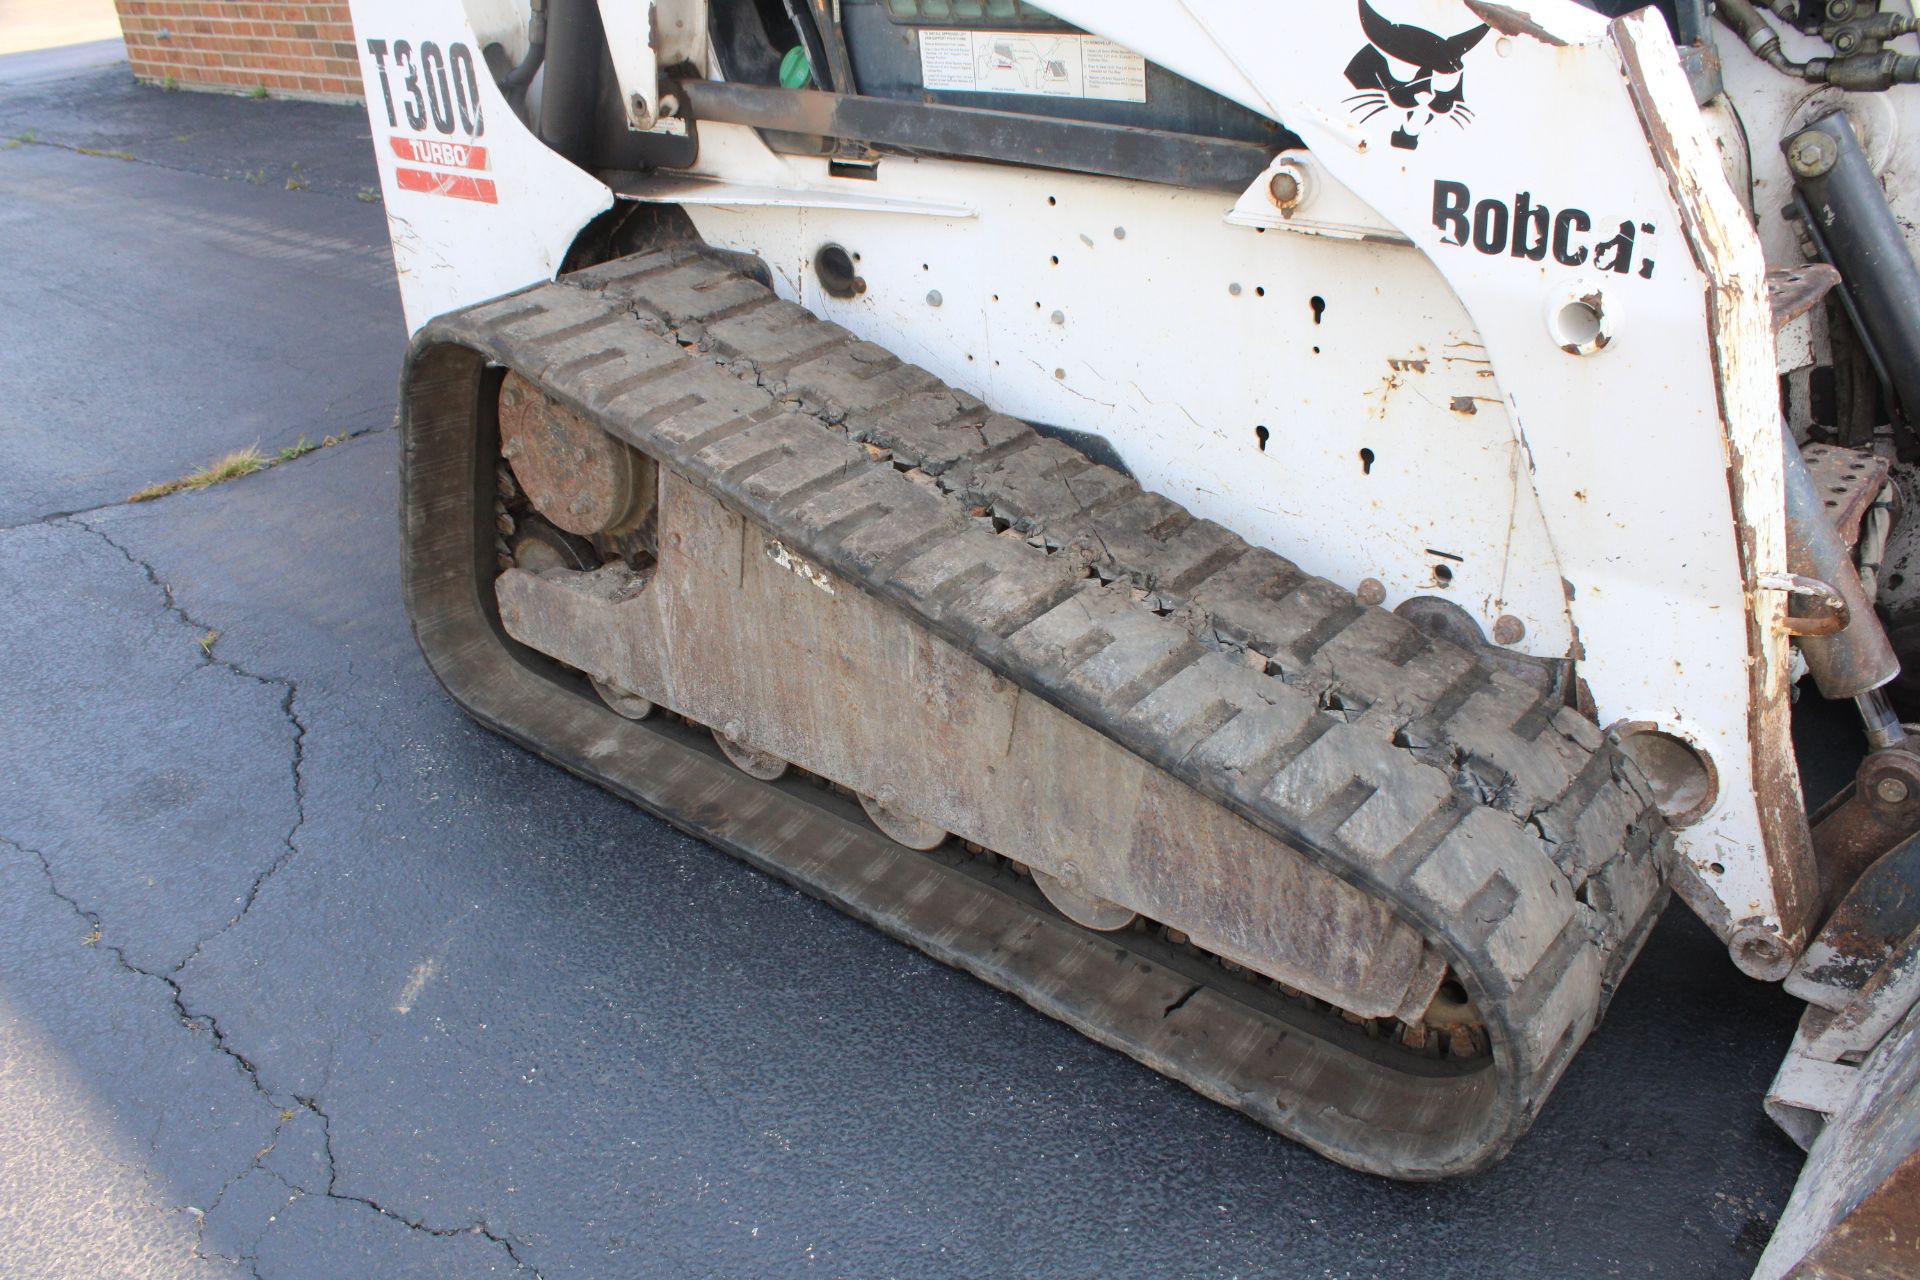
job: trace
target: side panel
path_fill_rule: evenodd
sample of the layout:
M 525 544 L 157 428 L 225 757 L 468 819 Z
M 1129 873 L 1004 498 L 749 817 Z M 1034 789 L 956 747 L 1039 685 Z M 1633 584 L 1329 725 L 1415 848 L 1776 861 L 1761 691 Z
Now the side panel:
M 1511 615 L 1529 652 L 1579 655 L 1602 721 L 1648 723 L 1696 744 L 1714 759 L 1718 799 L 1680 838 L 1688 868 L 1724 910 L 1707 912 L 1724 937 L 1746 932 L 1750 972 L 1782 966 L 1805 937 L 1809 855 L 1788 737 L 1783 599 L 1754 585 L 1785 566 L 1776 398 L 1760 248 L 1719 171 L 1662 27 L 1636 18 L 1610 24 L 1564 0 L 1509 6 L 1439 0 L 1338 3 L 1283 17 L 1255 0 L 1052 0 L 1050 10 L 1291 127 L 1333 178 L 1422 251 L 1440 278 L 1403 266 L 1405 249 L 1218 224 L 1188 192 L 1085 185 L 1028 209 L 1047 173 L 888 159 L 881 171 L 909 177 L 901 201 L 937 194 L 977 215 L 860 213 L 876 185 L 827 176 L 824 164 L 723 147 L 719 129 L 703 130 L 703 165 L 730 182 L 781 186 L 778 200 L 712 198 L 695 212 L 704 233 L 784 265 L 782 290 L 1011 410 L 1054 425 L 1133 440 L 1143 481 L 1350 584 L 1374 577 L 1389 601 L 1427 592 L 1459 600 L 1485 627 Z M 609 202 L 607 189 L 539 147 L 481 74 L 472 93 L 485 117 L 487 164 L 418 142 L 470 142 L 424 51 L 472 40 L 458 0 L 361 1 L 355 13 L 409 321 L 549 275 L 580 224 Z M 836 237 L 874 245 L 885 266 L 862 310 L 806 296 L 811 250 Z M 1395 59 L 1408 50 L 1379 15 L 1425 35 L 1432 73 L 1407 108 Z M 1317 363 L 1361 373 L 1359 388 L 1313 371 Z M 1128 237 L 1151 234 L 1147 257 L 1128 256 Z M 1365 317 L 1365 333 L 1338 328 L 1349 311 Z M 1220 320 L 1219 296 L 1245 313 Z
M 408 327 L 415 331 L 436 315 L 552 277 L 581 226 L 612 203 L 608 188 L 543 146 L 515 116 L 494 83 L 462 0 L 351 0 L 370 126 Z
M 1643 15 L 1611 24 L 1566 0 L 1507 5 L 1413 0 L 1294 9 L 1285 20 L 1261 0 L 1189 0 L 1178 7 L 1138 0 L 1052 0 L 1050 10 L 1289 126 L 1335 176 L 1425 252 L 1467 309 L 1496 372 L 1566 581 L 1572 618 L 1602 721 L 1644 721 L 1704 747 L 1719 770 L 1718 801 L 1682 838 L 1686 860 L 1726 910 L 1722 933 L 1748 929 L 1742 964 L 1777 977 L 1805 937 L 1811 895 L 1810 857 L 1787 730 L 1788 643 L 1779 630 L 1785 601 L 1753 584 L 1786 566 L 1777 395 L 1761 248 L 1721 173 L 1662 24 Z M 1410 41 L 1380 16 L 1425 34 L 1426 89 L 1390 81 Z
M 1340 583 L 1380 582 L 1388 608 L 1416 596 L 1440 596 L 1461 606 L 1492 636 L 1503 617 L 1520 622 L 1519 652 L 1561 658 L 1574 645 L 1559 568 L 1500 389 L 1476 329 L 1431 263 L 1408 246 L 1279 233 L 1226 223 L 1223 197 L 1109 179 L 979 164 L 889 157 L 871 182 L 828 178 L 822 161 L 767 156 L 745 129 L 704 125 L 701 167 L 720 175 L 780 162 L 785 183 L 826 194 L 852 185 L 868 196 L 967 209 L 971 217 L 906 216 L 844 208 L 687 205 L 704 239 L 766 259 L 780 293 L 1018 417 L 1106 437 L 1143 484 Z M 864 291 L 852 299 L 829 296 L 810 266 L 816 250 L 832 242 L 856 254 Z

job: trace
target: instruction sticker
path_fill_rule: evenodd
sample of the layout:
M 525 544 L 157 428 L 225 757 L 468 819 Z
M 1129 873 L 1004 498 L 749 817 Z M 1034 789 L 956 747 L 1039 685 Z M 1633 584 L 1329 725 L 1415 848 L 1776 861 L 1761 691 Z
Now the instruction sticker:
M 1125 47 L 1102 38 L 1086 35 L 929 29 L 918 32 L 923 86 L 932 89 L 1137 102 L 1146 102 L 1145 60 Z

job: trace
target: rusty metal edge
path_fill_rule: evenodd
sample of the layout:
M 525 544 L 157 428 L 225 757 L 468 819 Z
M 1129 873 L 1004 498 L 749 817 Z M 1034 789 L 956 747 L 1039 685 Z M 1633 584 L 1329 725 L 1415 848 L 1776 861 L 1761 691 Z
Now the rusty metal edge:
M 1809 825 L 1803 808 L 1790 734 L 1790 705 L 1784 669 L 1776 671 L 1767 660 L 1765 622 L 1751 605 L 1747 617 L 1749 664 L 1749 749 L 1763 843 L 1780 917 L 1775 955 L 1743 957 L 1740 943 L 1748 922 L 1725 917 L 1736 964 L 1752 976 L 1774 981 L 1785 976 L 1808 939 L 1821 901 Z M 1745 482 L 1745 463 L 1728 427 L 1731 412 L 1721 371 L 1726 343 L 1719 298 L 1736 288 L 1709 268 L 1706 219 L 1684 188 L 1676 142 L 1652 105 L 1642 50 L 1629 19 L 1614 19 L 1608 30 L 1619 54 L 1624 77 L 1651 152 L 1667 179 L 1692 260 L 1708 282 L 1702 308 L 1715 354 L 1715 392 L 1728 448 L 1727 476 L 1732 509 L 1738 518 L 1755 504 Z M 1736 542 L 1750 602 L 1768 598 L 1756 585 L 1765 567 L 1757 564 L 1754 537 L 1747 519 L 1736 518 Z M 1721 926 L 1714 914 L 1702 915 L 1711 926 Z

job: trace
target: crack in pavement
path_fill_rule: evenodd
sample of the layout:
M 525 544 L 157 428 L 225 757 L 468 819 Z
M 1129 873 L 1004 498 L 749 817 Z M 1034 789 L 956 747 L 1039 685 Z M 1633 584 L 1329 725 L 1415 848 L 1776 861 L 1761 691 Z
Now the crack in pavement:
M 297 838 L 306 820 L 305 748 L 308 729 L 298 708 L 299 682 L 291 677 L 261 674 L 196 644 L 200 665 L 219 667 L 235 676 L 283 691 L 280 708 L 294 731 L 290 769 L 296 815 L 275 858 L 254 879 L 238 911 L 219 930 L 197 941 L 186 957 L 164 973 L 135 964 L 120 945 L 107 940 L 103 917 L 64 889 L 47 853 L 0 834 L 0 843 L 36 860 L 50 893 L 90 927 L 85 942 L 107 953 L 124 972 L 163 984 L 175 1017 L 188 1032 L 203 1036 L 245 1078 L 258 1098 L 279 1113 L 273 1139 L 247 1165 L 224 1180 L 207 1210 L 189 1209 L 197 1215 L 196 1246 L 208 1211 L 216 1208 L 231 1188 L 258 1168 L 272 1175 L 295 1192 L 364 1207 L 419 1233 L 442 1239 L 474 1233 L 502 1249 L 515 1267 L 540 1280 L 540 1272 L 521 1257 L 519 1244 L 481 1221 L 461 1227 L 436 1227 L 409 1216 L 373 1198 L 339 1191 L 339 1167 L 333 1147 L 331 1119 L 316 1097 L 291 1093 L 277 1094 L 262 1077 L 259 1066 L 234 1043 L 215 1012 L 192 1005 L 179 976 L 208 943 L 225 934 L 247 916 L 267 882 L 300 851 Z M 302 1186 L 263 1166 L 288 1127 L 304 1110 L 320 1120 L 326 1185 L 317 1189 Z M 38 522 L 65 524 L 94 535 L 139 569 L 162 597 L 164 609 L 197 637 L 216 630 L 187 611 L 151 564 L 115 538 L 75 514 Z M 202 1254 L 255 1267 L 258 1259 Z
M 282 839 L 283 849 L 252 881 L 238 911 L 218 930 L 196 941 L 186 957 L 174 966 L 172 973 L 182 972 L 199 954 L 206 944 L 223 935 L 248 914 L 266 883 L 299 852 L 298 837 L 306 821 L 305 749 L 308 729 L 298 710 L 299 684 L 294 678 L 257 673 L 231 660 L 215 656 L 212 646 L 203 642 L 195 645 L 202 666 L 218 667 L 238 677 L 282 691 L 281 710 L 294 731 L 290 769 L 295 819 Z M 118 552 L 160 592 L 167 612 L 200 637 L 218 633 L 218 629 L 193 617 L 176 599 L 170 585 L 161 580 L 154 567 L 106 532 L 76 515 L 57 522 L 87 531 Z
M 235 1045 L 213 1012 L 191 1008 L 175 972 L 157 972 L 134 963 L 118 945 L 106 941 L 102 917 L 62 888 L 49 857 L 43 852 L 0 833 L 0 844 L 36 861 L 50 893 L 91 929 L 84 943 L 109 955 L 123 972 L 164 985 L 175 1017 L 184 1029 L 205 1040 L 244 1077 L 257 1097 L 279 1113 L 273 1137 L 245 1166 L 225 1179 L 205 1210 L 185 1206 L 196 1218 L 196 1251 L 206 1258 L 244 1263 L 257 1270 L 257 1257 L 205 1253 L 201 1248 L 206 1219 L 237 1183 L 258 1169 L 297 1193 L 363 1207 L 414 1231 L 440 1240 L 475 1234 L 502 1249 L 512 1264 L 538 1280 L 543 1280 L 542 1273 L 520 1255 L 520 1246 L 509 1236 L 492 1229 L 484 1219 L 461 1227 L 436 1227 L 394 1209 L 372 1197 L 339 1191 L 340 1164 L 334 1150 L 331 1117 L 316 1097 L 294 1093 L 278 1096 L 263 1079 L 258 1065 Z M 303 1111 L 316 1117 L 321 1125 L 325 1186 L 307 1187 L 265 1167 L 264 1161 L 276 1149 L 287 1128 Z M 255 1243 L 273 1228 L 270 1221 Z M 150 1147 L 158 1142 L 159 1121 Z
M 544 1280 L 540 1271 L 522 1259 L 513 1239 L 490 1228 L 483 1217 L 469 1225 L 453 1228 L 434 1227 L 390 1208 L 371 1197 L 338 1191 L 338 1164 L 333 1147 L 331 1118 L 313 1098 L 296 1096 L 301 1105 L 315 1115 L 321 1122 L 327 1184 L 322 1193 L 327 1199 L 363 1206 L 414 1231 L 437 1238 L 452 1238 L 464 1235 L 476 1235 L 500 1247 L 514 1264 L 538 1280 Z M 315 1194 L 290 1182 L 289 1185 L 308 1194 Z
M 167 172 L 225 182 L 241 181 L 270 190 L 278 188 L 264 181 L 264 166 L 260 171 L 263 180 L 255 181 L 244 170 L 238 174 L 209 171 L 189 164 L 170 163 L 122 150 L 88 146 L 39 136 L 37 130 L 31 130 L 0 137 L 0 150 L 23 146 L 39 146 L 92 158 L 137 164 Z M 376 173 L 374 186 L 361 185 L 352 192 L 333 189 L 329 186 L 315 187 L 296 163 L 286 174 L 290 181 L 297 181 L 299 185 L 284 188 L 290 194 L 305 194 L 352 200 L 358 203 L 384 203 L 384 199 L 368 201 L 358 194 L 363 191 L 380 192 Z M 130 140 L 130 146 L 165 141 L 161 134 Z
M 85 940 L 86 944 L 110 954 L 124 972 L 162 983 L 167 988 L 177 1019 L 190 1031 L 207 1033 L 216 1049 L 232 1061 L 261 1097 L 271 1103 L 276 1101 L 261 1079 L 256 1065 L 231 1044 L 215 1016 L 209 1013 L 196 1013 L 188 1008 L 184 991 L 173 972 L 160 972 L 145 968 L 133 962 L 119 945 L 107 941 L 102 916 L 62 889 L 50 859 L 44 852 L 1 834 L 0 843 L 36 860 L 45 879 L 50 893 L 89 925 L 91 932 Z
M 82 523 L 82 517 L 98 515 L 132 505 L 131 498 L 97 504 L 89 507 L 44 513 L 10 524 L 0 526 L 0 535 L 41 525 L 65 522 Z M 375 435 L 385 434 L 398 428 L 398 417 L 382 425 L 368 426 L 331 436 L 333 444 L 323 444 L 291 458 L 270 460 L 270 464 L 251 474 L 258 475 L 287 466 L 295 465 L 310 456 Z M 186 493 L 206 491 L 183 489 L 148 501 L 141 505 L 152 505 Z M 219 484 L 233 484 L 250 477 L 241 476 Z

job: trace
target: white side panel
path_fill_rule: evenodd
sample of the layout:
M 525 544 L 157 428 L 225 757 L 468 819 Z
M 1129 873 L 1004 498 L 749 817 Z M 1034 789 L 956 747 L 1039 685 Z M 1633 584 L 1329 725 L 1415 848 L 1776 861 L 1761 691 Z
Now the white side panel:
M 493 83 L 460 0 L 353 0 L 352 7 L 369 117 L 408 328 L 415 331 L 436 315 L 552 277 L 581 226 L 612 203 L 608 188 L 541 145 L 514 115 Z
M 1755 575 L 1785 567 L 1770 334 L 1764 376 L 1742 361 L 1724 414 L 1707 310 L 1709 280 L 1684 237 L 1675 195 L 1720 214 L 1732 199 L 1719 172 L 1689 171 L 1683 194 L 1658 164 L 1608 22 L 1566 0 L 1472 5 L 1455 0 L 1377 0 L 1373 12 L 1449 45 L 1453 69 L 1403 67 L 1365 25 L 1368 6 L 1341 3 L 1290 10 L 1284 24 L 1265 0 L 1051 0 L 1050 10 L 1288 124 L 1339 180 L 1420 245 L 1464 304 L 1493 359 L 1572 598 L 1571 608 L 1602 720 L 1644 720 L 1705 747 L 1719 769 L 1718 803 L 1682 840 L 1685 853 L 1737 923 L 1770 930 L 1782 925 L 1783 866 L 1805 865 L 1805 827 L 1794 830 L 1797 797 L 1768 795 L 1779 865 L 1770 865 L 1756 787 L 1778 792 L 1795 784 L 1782 707 L 1788 649 L 1776 629 L 1782 602 L 1763 593 L 1749 599 L 1739 539 L 1746 538 Z M 1747 345 L 1766 326 L 1763 261 L 1752 230 L 1719 218 L 1714 321 L 1727 341 Z M 1617 25 L 1623 39 L 1672 64 L 1649 90 L 1659 96 L 1654 126 L 1687 162 L 1707 144 L 1662 26 L 1630 18 Z M 1588 355 L 1567 353 L 1566 303 L 1591 296 L 1612 329 L 1607 346 Z M 1547 208 L 1548 252 L 1515 254 L 1512 233 L 1532 207 Z M 1436 72 L 1410 110 L 1376 87 L 1383 75 L 1405 82 L 1424 69 Z M 1735 515 L 1729 479 L 1745 484 L 1747 509 Z M 1758 652 L 1749 644 L 1749 608 L 1759 621 Z M 1767 705 L 1767 723 L 1749 722 L 1753 706 Z
M 1502 396 L 1474 327 L 1432 264 L 1413 249 L 1228 225 L 1231 198 L 1124 181 L 936 160 L 885 159 L 875 181 L 830 178 L 824 160 L 787 157 L 789 184 L 819 205 L 850 196 L 972 206 L 974 216 L 949 219 L 825 207 L 687 206 L 704 239 L 767 259 L 780 292 L 1011 414 L 1108 438 L 1144 484 L 1339 583 L 1381 580 L 1389 607 L 1413 595 L 1442 595 L 1469 610 L 1488 634 L 1503 613 L 1526 624 L 1520 651 L 1565 657 L 1572 643 L 1561 578 Z M 709 125 L 702 128 L 702 168 L 751 170 L 767 161 L 749 130 Z M 846 301 L 825 295 L 808 265 L 818 247 L 832 241 L 856 254 L 866 292 Z

